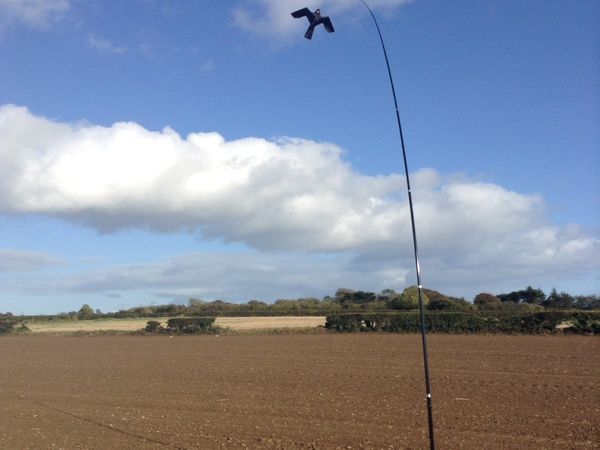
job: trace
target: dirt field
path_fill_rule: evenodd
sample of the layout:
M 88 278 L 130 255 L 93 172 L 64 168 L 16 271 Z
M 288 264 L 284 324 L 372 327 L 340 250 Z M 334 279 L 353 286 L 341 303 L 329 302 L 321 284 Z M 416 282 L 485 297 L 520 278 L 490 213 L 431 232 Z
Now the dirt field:
M 134 319 L 108 319 L 72 321 L 35 321 L 27 323 L 28 328 L 34 333 L 71 333 L 81 331 L 87 332 L 98 331 L 134 331 L 143 329 L 149 320 L 157 320 L 166 324 L 168 318 L 136 318 Z M 247 330 L 283 328 L 303 328 L 316 327 L 320 325 L 324 326 L 326 318 L 322 316 L 277 316 L 273 317 L 217 317 L 214 325 L 238 331 Z
M 320 335 L 163 337 L 86 337 L 28 336 L 0 338 L 0 449 L 181 449 L 253 448 L 280 449 L 423 449 L 428 448 L 420 343 L 417 335 L 364 334 Z M 600 340 L 596 337 L 460 336 L 432 335 L 430 341 L 434 412 L 439 449 L 600 449 Z

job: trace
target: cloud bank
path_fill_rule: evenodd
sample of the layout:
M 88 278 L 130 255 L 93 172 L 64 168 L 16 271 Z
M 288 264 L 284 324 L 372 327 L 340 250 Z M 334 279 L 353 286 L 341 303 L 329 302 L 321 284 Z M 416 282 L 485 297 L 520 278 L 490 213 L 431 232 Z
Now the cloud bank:
M 356 279 L 359 272 L 373 286 L 399 286 L 412 265 L 412 242 L 403 174 L 368 176 L 356 171 L 343 158 L 344 151 L 333 144 L 286 137 L 275 141 L 254 137 L 229 141 L 217 133 L 192 133 L 184 138 L 170 128 L 152 132 L 134 123 L 116 123 L 109 127 L 83 123 L 64 123 L 35 115 L 23 107 L 8 105 L 0 107 L 0 214 L 53 216 L 107 233 L 125 229 L 143 229 L 161 233 L 198 232 L 203 238 L 242 243 L 256 252 L 251 259 L 267 267 L 291 265 L 283 254 L 293 252 L 314 256 L 311 263 L 321 272 L 340 270 L 339 281 Z M 462 286 L 522 278 L 534 284 L 535 279 L 587 275 L 599 269 L 600 240 L 575 226 L 559 227 L 549 224 L 544 214 L 543 198 L 514 192 L 503 187 L 458 175 L 443 175 L 432 169 L 423 169 L 411 174 L 421 256 L 426 263 L 429 283 L 438 286 Z M 93 279 L 118 280 L 131 275 L 123 289 L 139 285 L 149 269 L 175 274 L 168 266 L 182 267 L 189 258 L 135 268 L 117 277 L 103 272 L 90 275 Z M 200 280 L 221 279 L 216 275 L 193 273 L 187 280 L 155 286 L 166 293 L 185 285 L 194 290 Z M 304 267 L 304 288 L 311 276 L 315 284 L 324 277 Z M 251 271 L 248 279 L 273 280 L 273 272 L 266 270 L 263 277 Z M 69 289 L 86 285 L 78 278 Z M 399 267 L 393 274 L 384 268 Z M 339 255 L 321 261 L 323 255 Z M 151 279 L 166 279 L 154 273 Z M 216 266 L 228 267 L 223 261 Z
M 144 290 L 164 302 L 173 300 L 186 302 L 191 297 L 209 299 L 224 299 L 232 301 L 247 301 L 251 299 L 275 300 L 279 298 L 321 297 L 325 294 L 333 294 L 339 286 L 355 286 L 357 279 L 363 285 L 379 291 L 391 285 L 400 286 L 405 283 L 406 271 L 401 269 L 378 268 L 372 271 L 354 262 L 349 255 L 334 259 L 325 257 L 302 258 L 290 253 L 261 253 L 254 251 L 232 253 L 206 252 L 174 256 L 158 261 L 115 266 L 64 276 L 29 279 L 25 281 L 18 277 L 5 281 L 3 289 L 29 295 L 38 296 L 73 294 L 78 298 L 82 295 L 99 293 L 105 296 L 115 296 L 123 293 Z
M 65 262 L 47 252 L 26 251 L 11 249 L 0 249 L 0 273 L 17 272 L 27 272 L 36 271 L 44 268 L 57 266 L 62 264 Z

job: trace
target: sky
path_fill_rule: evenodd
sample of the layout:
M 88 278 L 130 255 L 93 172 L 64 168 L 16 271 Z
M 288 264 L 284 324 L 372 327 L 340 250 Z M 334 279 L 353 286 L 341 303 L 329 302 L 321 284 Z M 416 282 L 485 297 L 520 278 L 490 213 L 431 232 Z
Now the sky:
M 360 0 L 231 0 L 226 2 L 147 0 L 0 0 L 0 312 L 47 314 L 77 310 L 85 303 L 103 311 L 200 299 L 239 302 L 333 295 L 339 287 L 375 292 L 388 288 L 400 291 L 416 282 L 405 176 L 393 100 L 377 30 Z M 371 0 L 388 52 L 404 131 L 424 287 L 471 300 L 478 292 L 503 293 L 531 286 L 548 292 L 553 288 L 576 295 L 600 294 L 600 4 L 594 0 L 456 0 Z M 291 11 L 307 6 L 330 16 L 336 32 L 329 34 L 320 26 L 310 41 L 303 37 L 308 21 L 291 17 Z

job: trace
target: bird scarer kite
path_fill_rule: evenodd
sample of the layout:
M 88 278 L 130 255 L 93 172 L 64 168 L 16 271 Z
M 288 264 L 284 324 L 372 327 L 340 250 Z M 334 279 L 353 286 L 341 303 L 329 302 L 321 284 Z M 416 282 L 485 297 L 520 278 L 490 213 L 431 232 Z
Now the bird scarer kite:
M 315 27 L 322 23 L 327 32 L 331 33 L 335 31 L 332 25 L 330 18 L 326 16 L 322 16 L 319 8 L 313 14 L 308 8 L 304 8 L 297 11 L 291 13 L 294 18 L 308 17 L 307 18 L 309 22 L 309 26 L 305 34 L 305 38 L 311 40 Z

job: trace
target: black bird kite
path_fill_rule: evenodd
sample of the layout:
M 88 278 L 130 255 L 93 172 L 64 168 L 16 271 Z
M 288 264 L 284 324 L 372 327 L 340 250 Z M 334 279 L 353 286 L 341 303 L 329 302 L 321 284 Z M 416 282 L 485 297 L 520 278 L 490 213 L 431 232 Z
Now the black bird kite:
M 305 34 L 305 38 L 311 40 L 315 27 L 319 25 L 319 24 L 323 24 L 327 32 L 331 33 L 335 31 L 332 25 L 330 18 L 321 16 L 320 8 L 313 13 L 308 8 L 304 8 L 297 11 L 291 13 L 294 18 L 308 17 L 307 18 L 309 22 L 309 26 Z

